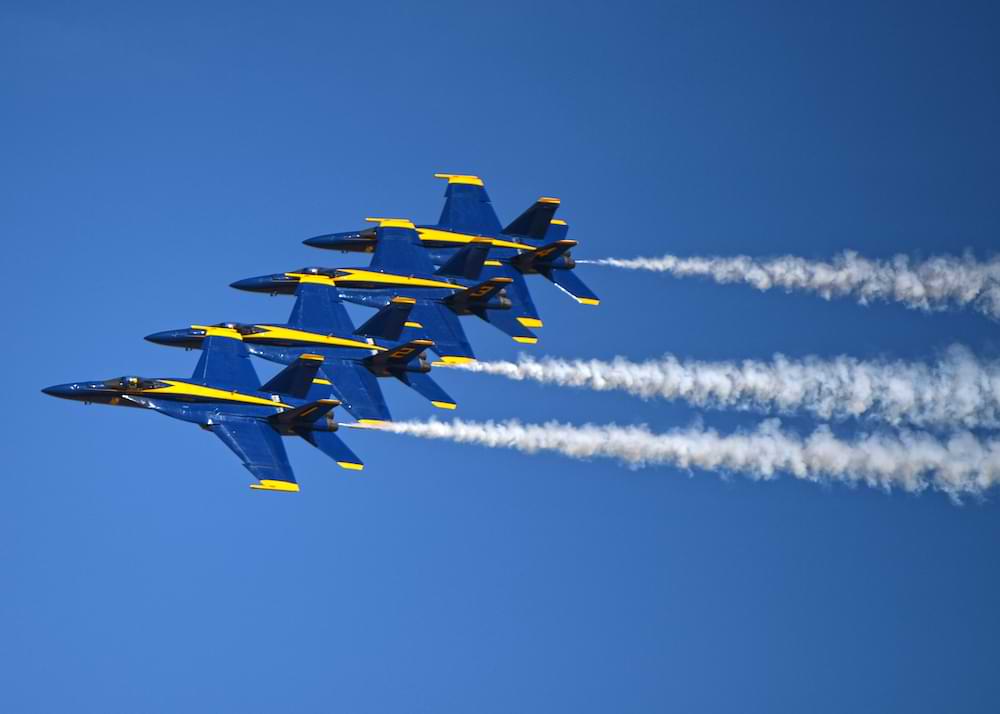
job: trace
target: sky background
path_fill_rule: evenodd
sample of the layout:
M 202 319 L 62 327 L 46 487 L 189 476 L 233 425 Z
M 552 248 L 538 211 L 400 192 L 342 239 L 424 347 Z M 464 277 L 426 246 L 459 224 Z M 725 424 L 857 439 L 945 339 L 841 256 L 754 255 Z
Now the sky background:
M 293 301 L 231 290 L 233 279 L 310 265 L 350 265 L 355 258 L 301 246 L 304 237 L 360 226 L 368 214 L 436 221 L 445 189 L 433 172 L 478 173 L 505 224 L 540 195 L 559 196 L 580 257 L 791 253 L 821 260 L 848 248 L 872 257 L 972 252 L 986 258 L 999 246 L 1000 11 L 995 3 L 225 3 L 0 3 L 0 226 L 5 254 L 3 465 L 0 480 L 0 711 L 603 712 L 996 712 L 1000 706 L 1000 496 L 956 506 L 941 494 L 909 495 L 659 468 L 632 471 L 605 460 L 586 462 L 373 433 L 344 434 L 367 466 L 363 474 L 343 471 L 305 443 L 286 443 L 303 492 L 295 496 L 250 491 L 248 474 L 222 444 L 192 426 L 146 413 L 56 401 L 38 391 L 50 384 L 128 374 L 188 376 L 198 355 L 145 343 L 146 333 L 211 321 L 283 321 Z M 996 324 L 971 311 L 934 314 L 601 268 L 580 267 L 603 304 L 587 309 L 541 281 L 531 282 L 545 323 L 538 346 L 521 348 L 484 324 L 466 324 L 480 357 L 513 358 L 520 349 L 563 357 L 735 359 L 809 355 L 931 359 L 956 342 L 987 358 L 1000 354 Z M 649 425 L 658 431 L 701 421 L 726 433 L 764 418 L 438 370 L 435 375 L 460 403 L 456 416 Z M 401 385 L 384 387 L 396 418 L 426 418 L 432 409 Z M 792 418 L 785 426 L 807 433 L 814 422 Z

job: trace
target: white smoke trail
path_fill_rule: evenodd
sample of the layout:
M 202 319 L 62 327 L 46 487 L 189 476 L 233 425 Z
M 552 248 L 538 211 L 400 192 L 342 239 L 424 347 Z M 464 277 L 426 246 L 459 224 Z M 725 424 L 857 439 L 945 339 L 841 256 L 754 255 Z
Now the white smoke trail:
M 1000 440 L 981 441 L 966 431 L 941 441 L 925 433 L 905 431 L 898 434 L 864 434 L 850 441 L 839 439 L 823 426 L 804 438 L 782 430 L 777 420 L 769 420 L 755 430 L 725 436 L 707 428 L 692 427 L 656 434 L 641 426 L 547 424 L 523 424 L 515 420 L 497 422 L 435 421 L 421 422 L 388 422 L 379 428 L 406 435 L 520 450 L 526 453 L 550 451 L 578 459 L 598 457 L 612 458 L 632 467 L 663 465 L 746 474 L 752 480 L 771 480 L 782 472 L 813 483 L 865 484 L 888 491 L 898 489 L 913 493 L 934 487 L 957 501 L 963 496 L 980 494 L 1000 481 Z
M 670 255 L 654 258 L 577 260 L 582 263 L 669 273 L 678 277 L 695 276 L 709 277 L 719 283 L 746 283 L 761 290 L 780 288 L 816 293 L 824 298 L 854 296 L 861 305 L 878 300 L 898 302 L 910 308 L 937 312 L 953 306 L 970 307 L 994 319 L 1000 319 L 1000 257 L 979 263 L 972 255 L 936 257 L 913 264 L 907 256 L 898 255 L 886 261 L 865 259 L 851 250 L 838 255 L 830 262 L 813 261 L 791 255 L 759 260 L 748 256 L 682 258 Z
M 931 364 L 898 361 L 860 361 L 843 355 L 827 360 L 815 357 L 794 360 L 778 354 L 769 362 L 751 360 L 713 362 L 683 361 L 672 355 L 637 363 L 618 356 L 611 361 L 545 358 L 537 359 L 522 354 L 517 362 L 489 361 L 447 366 L 469 371 L 497 375 L 512 379 L 606 391 L 621 391 L 643 398 L 681 399 L 697 406 L 788 413 L 801 410 L 823 419 L 869 418 L 896 425 L 907 424 L 923 427 L 997 428 L 1000 424 L 1000 361 L 981 361 L 966 348 L 957 345 L 949 348 L 941 359 Z

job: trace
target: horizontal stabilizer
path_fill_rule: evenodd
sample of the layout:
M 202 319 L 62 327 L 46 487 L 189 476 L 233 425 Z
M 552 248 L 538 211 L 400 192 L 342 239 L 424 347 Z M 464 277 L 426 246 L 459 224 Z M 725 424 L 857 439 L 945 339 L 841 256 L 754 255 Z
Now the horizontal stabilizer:
M 521 236 L 540 240 L 544 239 L 554 216 L 560 204 L 559 199 L 543 197 L 538 200 L 503 230 L 504 235 Z
M 397 296 L 392 298 L 389 304 L 384 307 L 358 329 L 354 334 L 380 338 L 392 341 L 398 340 L 407 321 L 415 303 L 414 299 L 401 296 Z
M 598 305 L 600 301 L 596 294 L 577 276 L 573 270 L 561 269 L 540 270 L 540 273 L 580 303 L 587 305 Z
M 457 405 L 453 398 L 444 391 L 427 373 L 415 372 L 402 372 L 395 375 L 399 380 L 429 400 L 435 407 L 445 409 L 455 409 Z
M 524 273 L 508 265 L 501 266 L 487 268 L 490 276 L 511 278 L 512 282 L 504 287 L 504 293 L 511 303 L 510 310 L 522 325 L 533 328 L 542 327 L 543 323 L 531 296 Z
M 341 468 L 352 470 L 362 470 L 364 465 L 354 452 L 333 432 L 319 431 L 303 431 L 298 434 L 308 442 L 336 461 Z
M 280 372 L 260 389 L 262 391 L 288 395 L 300 399 L 306 398 L 324 360 L 323 356 L 307 353 L 299 356 L 296 361 Z
M 487 239 L 475 239 L 458 251 L 435 272 L 439 275 L 458 277 L 476 281 L 480 276 L 492 242 Z
M 517 315 L 511 310 L 476 310 L 474 314 L 511 337 L 514 341 L 524 344 L 536 344 L 539 338 L 519 320 Z

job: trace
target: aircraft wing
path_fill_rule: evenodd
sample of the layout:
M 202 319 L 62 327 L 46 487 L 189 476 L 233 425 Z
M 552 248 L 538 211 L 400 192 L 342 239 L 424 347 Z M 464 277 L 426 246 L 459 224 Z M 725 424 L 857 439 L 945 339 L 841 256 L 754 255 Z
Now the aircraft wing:
M 296 481 L 280 435 L 268 424 L 256 419 L 231 419 L 211 424 L 209 428 L 216 435 L 242 460 L 243 464 L 259 482 L 250 486 L 256 489 L 284 491 L 299 491 L 299 486 Z
M 332 333 L 349 335 L 356 329 L 343 303 L 337 295 L 335 290 L 328 286 L 310 283 L 300 283 L 296 292 L 297 298 L 288 322 L 290 326 L 300 329 L 327 334 Z
M 227 337 L 211 335 L 203 339 L 201 355 L 193 374 L 193 381 L 232 388 L 241 391 L 257 391 L 260 386 L 259 378 L 251 363 L 247 349 L 241 341 Z
M 439 227 L 461 233 L 494 236 L 501 233 L 502 227 L 493 208 L 483 182 L 479 177 L 467 175 L 445 174 L 435 174 L 436 178 L 448 179 L 445 204 L 438 223 Z
M 377 238 L 370 268 L 375 270 L 406 275 L 421 274 L 430 275 L 435 269 L 425 248 L 421 247 L 419 235 L 410 221 L 399 219 L 367 219 L 381 224 L 376 230 Z
M 446 362 L 467 362 L 475 359 L 472 347 L 460 323 L 458 315 L 445 305 L 431 300 L 417 300 L 410 314 L 410 319 L 422 326 L 415 331 L 421 336 L 431 340 L 435 344 L 430 348 Z
M 377 379 L 371 371 L 357 360 L 328 360 L 322 367 L 323 372 L 331 383 L 331 389 L 336 398 L 340 400 L 342 406 L 358 421 L 390 421 L 391 417 Z

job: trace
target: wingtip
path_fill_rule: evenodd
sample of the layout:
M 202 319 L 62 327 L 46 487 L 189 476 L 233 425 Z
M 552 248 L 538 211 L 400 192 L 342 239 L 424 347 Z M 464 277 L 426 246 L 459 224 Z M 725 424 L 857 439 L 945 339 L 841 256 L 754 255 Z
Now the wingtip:
M 300 492 L 300 487 L 298 483 L 275 480 L 262 479 L 259 483 L 249 485 L 251 489 L 258 490 L 286 492 Z

